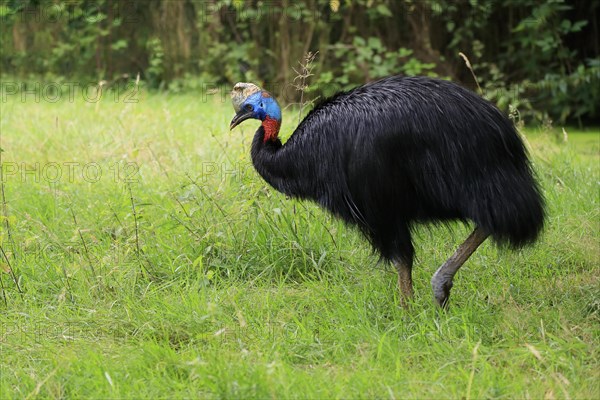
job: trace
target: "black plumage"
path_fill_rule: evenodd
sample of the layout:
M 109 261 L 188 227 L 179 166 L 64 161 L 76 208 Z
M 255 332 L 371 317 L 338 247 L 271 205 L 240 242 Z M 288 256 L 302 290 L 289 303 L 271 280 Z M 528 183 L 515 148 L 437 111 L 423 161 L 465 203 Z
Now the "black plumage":
M 432 281 L 438 302 L 443 305 L 447 301 L 454 274 L 473 251 L 489 235 L 499 243 L 519 247 L 536 240 L 544 223 L 544 202 L 533 174 L 524 144 L 510 120 L 490 102 L 452 82 L 422 77 L 405 77 L 393 76 L 338 94 L 315 107 L 300 124 L 284 145 L 277 137 L 265 139 L 265 124 L 258 129 L 254 137 L 251 151 L 253 163 L 260 175 L 278 191 L 297 198 L 313 200 L 348 223 L 358 226 L 382 257 L 394 262 L 400 274 L 400 285 L 405 297 L 412 295 L 411 269 L 414 252 L 410 231 L 416 223 L 439 222 L 454 220 L 472 221 L 477 228 L 473 235 L 473 243 L 467 243 L 438 272 Z

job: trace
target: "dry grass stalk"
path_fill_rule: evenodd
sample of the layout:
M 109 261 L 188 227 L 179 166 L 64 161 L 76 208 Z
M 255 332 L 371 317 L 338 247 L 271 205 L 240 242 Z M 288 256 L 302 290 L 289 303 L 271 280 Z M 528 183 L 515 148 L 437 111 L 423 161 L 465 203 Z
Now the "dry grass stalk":
M 294 82 L 293 87 L 301 93 L 300 100 L 300 108 L 298 118 L 298 123 L 302 122 L 301 121 L 304 105 L 304 94 L 308 88 L 307 79 L 313 76 L 312 71 L 314 67 L 313 63 L 319 51 L 315 52 L 307 52 L 305 55 L 303 60 L 299 62 L 300 66 L 300 70 L 293 69 L 296 74 L 296 76 L 293 81 Z

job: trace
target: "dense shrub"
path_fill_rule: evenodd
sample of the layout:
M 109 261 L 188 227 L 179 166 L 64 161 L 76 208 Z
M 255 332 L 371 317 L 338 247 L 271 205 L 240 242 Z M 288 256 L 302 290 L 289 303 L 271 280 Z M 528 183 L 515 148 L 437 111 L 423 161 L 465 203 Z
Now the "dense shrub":
M 321 96 L 390 74 L 427 74 L 457 80 L 475 89 L 477 85 L 459 52 L 467 55 L 484 93 L 506 110 L 516 107 L 524 119 L 580 120 L 599 117 L 600 91 L 600 64 L 597 14 L 599 7 L 596 1 L 472 0 L 150 0 L 2 0 L 0 4 L 0 62 L 3 78 L 57 80 L 134 80 L 139 73 L 146 86 L 174 91 L 204 89 L 218 85 L 228 87 L 235 81 L 250 80 L 283 90 L 292 87 L 299 61 L 309 51 L 318 53 L 309 91 L 313 97 Z M 286 90 L 286 102 L 297 101 L 299 96 L 294 90 Z

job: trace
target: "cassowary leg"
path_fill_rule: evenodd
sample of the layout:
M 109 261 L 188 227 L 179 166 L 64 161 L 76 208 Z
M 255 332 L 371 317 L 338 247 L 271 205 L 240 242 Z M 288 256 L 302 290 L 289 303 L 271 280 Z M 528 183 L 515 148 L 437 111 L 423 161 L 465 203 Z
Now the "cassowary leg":
M 412 242 L 409 226 L 402 224 L 397 225 L 396 237 L 393 243 L 394 249 L 394 254 L 391 258 L 393 263 L 397 270 L 398 274 L 398 284 L 400 291 L 400 302 L 402 307 L 407 307 L 414 294 L 411 275 L 414 255 L 414 249 Z
M 398 284 L 400 291 L 400 300 L 402 307 L 408 307 L 408 302 L 412 299 L 414 294 L 413 290 L 411 273 L 412 271 L 412 262 L 407 261 L 400 259 L 395 259 L 393 262 L 397 270 L 398 274 Z
M 459 269 L 480 245 L 490 235 L 477 226 L 469 237 L 460 245 L 456 251 L 435 273 L 432 278 L 431 282 L 435 298 L 439 305 L 444 308 L 446 307 L 448 302 L 450 291 L 453 285 L 453 278 Z

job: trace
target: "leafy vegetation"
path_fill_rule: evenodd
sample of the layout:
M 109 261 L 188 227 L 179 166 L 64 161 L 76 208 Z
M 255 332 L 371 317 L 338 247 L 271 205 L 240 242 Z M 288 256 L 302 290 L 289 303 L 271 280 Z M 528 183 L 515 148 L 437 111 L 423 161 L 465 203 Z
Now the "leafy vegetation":
M 578 1 L 484 0 L 287 0 L 269 1 L 247 0 L 160 0 L 138 1 L 94 0 L 61 1 L 51 0 L 8 0 L 0 3 L 0 65 L 4 82 L 36 80 L 121 83 L 135 80 L 139 73 L 143 84 L 171 91 L 202 90 L 219 85 L 228 88 L 236 81 L 253 81 L 275 89 L 277 95 L 291 103 L 299 101 L 296 92 L 288 90 L 293 85 L 294 69 L 308 52 L 319 53 L 315 66 L 312 97 L 323 96 L 383 76 L 401 73 L 435 75 L 460 81 L 473 88 L 477 87 L 458 52 L 468 56 L 487 96 L 508 112 L 510 107 L 518 109 L 523 120 L 552 120 L 562 123 L 568 120 L 580 123 L 599 119 L 600 89 L 600 47 L 597 18 L 599 3 L 591 0 Z
M 140 91 L 129 97 L 105 96 L 101 102 L 84 101 L 80 95 L 52 103 L 8 98 L 0 117 L 3 206 L 0 242 L 5 255 L 0 262 L 0 397 L 99 398 L 247 398 L 597 398 L 599 394 L 600 303 L 598 250 L 600 211 L 598 194 L 600 145 L 598 133 L 533 129 L 525 131 L 549 207 L 548 225 L 540 243 L 518 252 L 503 251 L 486 242 L 458 274 L 449 312 L 439 312 L 434 305 L 429 284 L 431 275 L 469 232 L 468 226 L 422 227 L 417 231 L 416 299 L 411 309 L 399 309 L 395 271 L 377 260 L 359 235 L 312 204 L 290 200 L 268 188 L 252 169 L 248 156 L 253 127 L 228 131 L 232 110 L 216 96 L 203 101 L 196 95 L 169 95 Z M 291 134 L 294 123 L 284 122 L 283 136 Z M 283 121 L 296 120 L 288 108 Z

